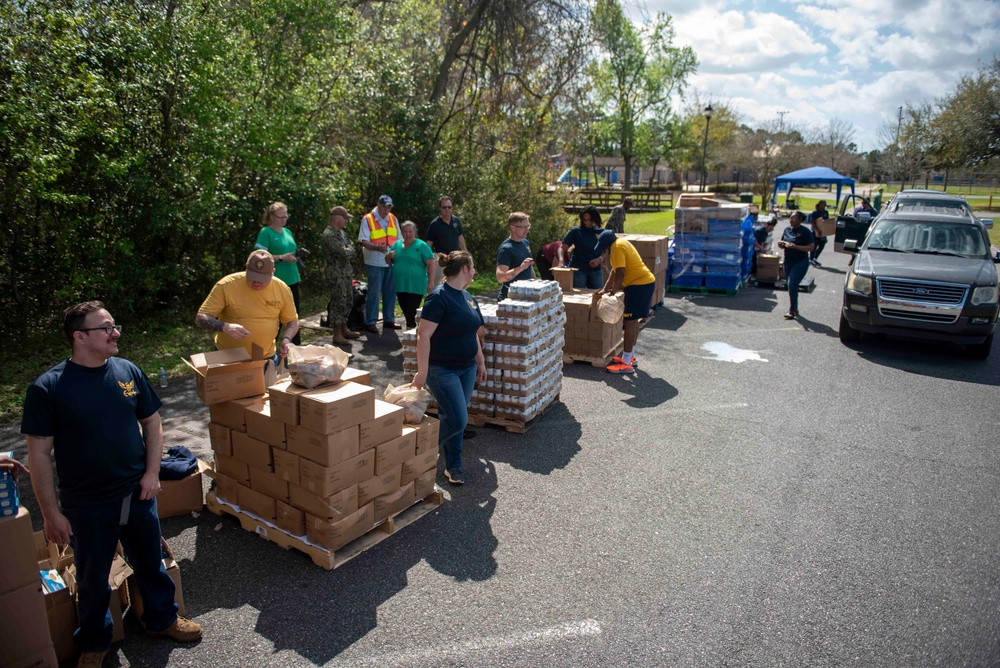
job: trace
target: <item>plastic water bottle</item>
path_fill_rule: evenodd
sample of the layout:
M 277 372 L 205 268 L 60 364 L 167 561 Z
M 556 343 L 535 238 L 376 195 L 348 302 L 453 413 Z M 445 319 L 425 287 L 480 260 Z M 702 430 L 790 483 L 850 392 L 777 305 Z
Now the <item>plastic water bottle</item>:
M 161 367 L 159 371 L 159 386 L 162 388 L 168 388 L 168 380 L 166 372 L 164 368 L 165 367 Z

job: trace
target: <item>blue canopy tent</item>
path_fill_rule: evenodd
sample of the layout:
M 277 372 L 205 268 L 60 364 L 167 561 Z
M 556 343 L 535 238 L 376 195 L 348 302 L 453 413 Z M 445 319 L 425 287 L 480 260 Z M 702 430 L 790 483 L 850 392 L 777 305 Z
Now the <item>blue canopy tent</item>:
M 852 178 L 840 175 L 828 167 L 815 166 L 805 169 L 799 170 L 779 176 L 775 180 L 774 191 L 772 195 L 772 205 L 776 204 L 778 190 L 787 187 L 786 202 L 795 185 L 824 185 L 837 184 L 837 203 L 839 204 L 843 185 L 849 185 L 853 195 L 855 182 Z

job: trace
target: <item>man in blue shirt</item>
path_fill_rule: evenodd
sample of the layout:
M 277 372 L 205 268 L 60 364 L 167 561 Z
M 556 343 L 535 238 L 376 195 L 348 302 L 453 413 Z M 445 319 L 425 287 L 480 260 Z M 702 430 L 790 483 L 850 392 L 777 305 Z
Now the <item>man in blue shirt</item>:
M 529 280 L 534 278 L 532 266 L 533 262 L 530 246 L 526 238 L 531 225 L 528 214 L 521 212 L 513 212 L 508 218 L 510 236 L 498 247 L 497 256 L 496 280 L 502 285 L 497 299 L 501 300 L 507 297 L 510 284 L 517 280 Z
M 431 221 L 428 227 L 425 240 L 432 248 L 435 253 L 447 254 L 456 250 L 468 251 L 463 233 L 462 222 L 457 216 L 453 215 L 453 203 L 450 197 L 442 195 L 439 199 L 439 207 L 440 215 Z M 434 284 L 439 284 L 443 276 L 440 266 L 436 265 Z
M 119 540 L 136 577 L 146 607 L 141 621 L 150 637 L 169 637 L 178 642 L 194 642 L 202 636 L 200 626 L 177 615 L 174 584 L 161 561 L 161 536 L 155 497 L 160 490 L 159 476 L 163 436 L 159 413 L 160 401 L 142 371 L 117 355 L 121 329 L 100 302 L 93 301 L 72 306 L 64 312 L 64 329 L 73 349 L 70 357 L 42 374 L 27 390 L 20 432 L 26 435 L 33 488 L 43 515 L 45 536 L 54 544 L 72 543 L 77 570 L 79 626 L 73 637 L 82 652 L 79 665 L 99 666 L 110 645 L 112 633 L 108 579 Z M 61 504 L 57 502 L 50 455 L 54 450 Z

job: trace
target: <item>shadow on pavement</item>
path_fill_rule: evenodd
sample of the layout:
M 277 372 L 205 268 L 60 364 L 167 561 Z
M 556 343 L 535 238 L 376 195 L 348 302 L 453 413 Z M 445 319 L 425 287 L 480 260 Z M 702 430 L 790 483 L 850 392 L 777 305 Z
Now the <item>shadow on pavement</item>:
M 796 320 L 803 328 L 807 332 L 823 334 L 829 337 L 835 338 L 839 338 L 839 333 L 831 327 L 827 325 L 807 319 L 800 314 L 796 319 Z
M 581 449 L 579 443 L 582 433 L 581 425 L 562 402 L 557 402 L 525 435 L 502 431 L 494 427 L 479 427 L 476 432 L 486 437 L 477 437 L 471 448 L 475 454 L 489 461 L 504 462 L 519 470 L 546 475 L 566 467 Z
M 849 346 L 857 355 L 870 362 L 916 375 L 990 386 L 1000 386 L 1000 351 L 995 347 L 987 360 L 977 360 L 966 357 L 963 345 L 868 335 Z
M 673 399 L 679 395 L 679 391 L 663 378 L 651 376 L 639 367 L 634 374 L 617 376 L 613 374 L 606 374 L 605 382 L 621 392 L 632 396 L 622 401 L 631 408 L 650 408 L 659 406 Z
M 725 296 L 673 293 L 668 294 L 664 303 L 667 309 L 671 309 L 671 302 L 680 301 L 687 301 L 702 307 L 720 309 L 722 313 L 733 311 L 772 312 L 780 300 L 779 294 L 785 292 L 768 287 L 745 287 L 738 294 L 731 296 Z M 656 317 L 648 326 L 656 327 Z

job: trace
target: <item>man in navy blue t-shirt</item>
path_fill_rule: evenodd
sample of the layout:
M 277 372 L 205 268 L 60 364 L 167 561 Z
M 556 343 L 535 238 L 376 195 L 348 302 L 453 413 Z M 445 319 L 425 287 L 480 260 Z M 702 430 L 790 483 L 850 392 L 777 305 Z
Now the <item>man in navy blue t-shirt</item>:
M 501 300 L 507 297 L 510 283 L 519 280 L 529 280 L 534 278 L 532 266 L 533 262 L 530 246 L 526 238 L 531 225 L 529 217 L 526 213 L 515 212 L 509 215 L 508 221 L 510 236 L 498 247 L 497 256 L 496 280 L 502 284 L 498 298 Z
M 138 581 L 146 607 L 141 620 L 149 635 L 188 643 L 201 638 L 200 626 L 177 615 L 174 584 L 161 561 L 161 536 L 155 498 L 160 489 L 159 476 L 163 436 L 159 413 L 160 401 L 145 375 L 130 362 L 117 357 L 121 329 L 100 302 L 93 301 L 75 305 L 64 312 L 64 329 L 73 349 L 70 357 L 39 376 L 26 393 L 21 428 L 27 439 L 32 485 L 43 514 L 45 535 L 51 543 L 73 545 L 77 570 L 79 625 L 73 637 L 82 652 L 81 664 L 99 665 L 112 640 L 108 579 L 119 540 Z M 57 502 L 50 455 L 54 450 L 61 504 Z

